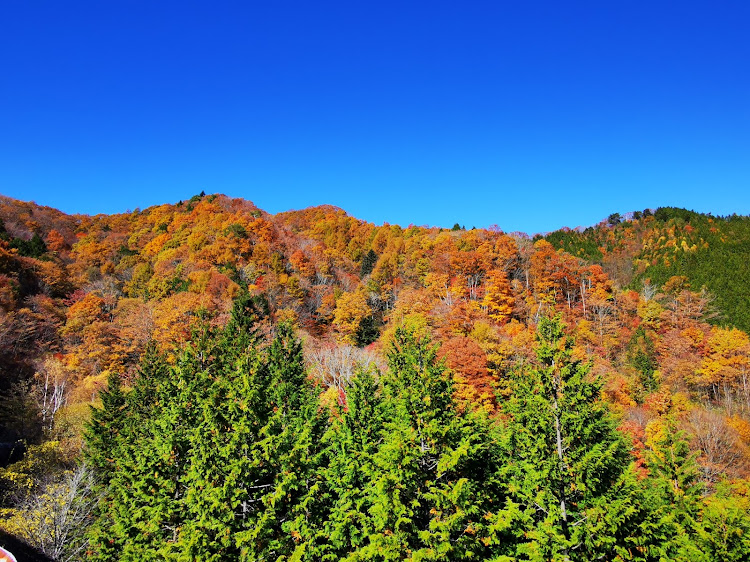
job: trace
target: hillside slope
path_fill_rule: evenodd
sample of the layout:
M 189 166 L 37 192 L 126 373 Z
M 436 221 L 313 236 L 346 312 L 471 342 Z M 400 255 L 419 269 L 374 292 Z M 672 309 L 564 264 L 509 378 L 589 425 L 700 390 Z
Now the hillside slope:
M 747 332 L 750 325 L 750 217 L 740 216 L 717 217 L 676 208 L 659 208 L 653 215 L 638 213 L 635 219 L 612 224 L 604 223 L 581 232 L 565 230 L 548 234 L 544 238 L 556 247 L 594 263 L 599 263 L 621 286 L 641 289 L 646 282 L 660 288 L 673 276 L 685 276 L 687 285 L 695 292 L 705 288 L 715 299 L 715 306 L 719 314 L 711 321 L 716 324 L 736 326 Z
M 656 214 L 576 232 L 557 232 L 537 241 L 492 230 L 461 230 L 369 224 L 328 205 L 271 216 L 245 200 L 202 194 L 182 202 L 117 215 L 71 216 L 29 203 L 0 198 L 0 385 L 15 398 L 3 423 L 5 439 L 39 439 L 40 427 L 19 414 L 30 401 L 40 405 L 37 414 L 49 424 L 49 385 L 61 391 L 60 405 L 90 402 L 113 372 L 129 383 L 145 350 L 150 346 L 172 354 L 202 322 L 225 325 L 234 299 L 244 293 L 264 296 L 273 321 L 290 320 L 304 336 L 308 364 L 323 386 L 346 383 L 331 375 L 335 352 L 350 358 L 386 349 L 396 326 L 406 324 L 441 342 L 441 355 L 456 374 L 461 399 L 492 411 L 508 391 L 507 381 L 514 368 L 533 360 L 533 330 L 541 317 L 560 313 L 577 342 L 577 354 L 592 357 L 595 373 L 606 381 L 605 396 L 629 423 L 635 439 L 643 439 L 646 424 L 677 396 L 679 408 L 721 408 L 720 423 L 732 437 L 732 448 L 745 452 L 750 434 L 733 428 L 750 417 L 750 390 L 745 382 L 750 363 L 747 333 L 732 327 L 747 325 L 747 217 L 718 218 L 671 209 L 658 210 Z M 744 463 L 735 463 L 725 469 L 744 472 Z

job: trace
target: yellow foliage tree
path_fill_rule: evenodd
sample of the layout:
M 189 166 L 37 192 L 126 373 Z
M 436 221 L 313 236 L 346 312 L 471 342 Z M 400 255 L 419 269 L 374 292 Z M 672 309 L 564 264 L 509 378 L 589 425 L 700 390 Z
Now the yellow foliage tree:
M 515 300 L 507 274 L 502 270 L 495 270 L 488 276 L 486 284 L 484 297 L 482 301 L 482 304 L 490 318 L 501 324 L 507 323 L 513 311 Z
M 336 338 L 339 343 L 352 345 L 356 345 L 356 335 L 362 321 L 371 314 L 371 311 L 366 298 L 362 291 L 342 293 L 337 300 L 334 315 L 333 325 Z
M 729 328 L 713 327 L 707 343 L 707 353 L 697 373 L 697 382 L 710 388 L 714 398 L 717 399 L 720 392 L 726 393 L 736 389 L 741 385 L 747 389 L 747 377 L 750 364 L 750 340 L 747 334 L 735 328 Z

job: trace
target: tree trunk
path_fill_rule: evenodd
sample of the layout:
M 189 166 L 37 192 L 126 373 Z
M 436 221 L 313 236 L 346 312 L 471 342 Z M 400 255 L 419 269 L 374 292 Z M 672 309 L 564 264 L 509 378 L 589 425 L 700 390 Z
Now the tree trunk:
M 555 365 L 553 361 L 553 412 L 555 424 L 556 444 L 560 472 L 559 485 L 560 508 L 561 512 L 560 521 L 565 539 L 570 541 L 570 533 L 568 524 L 567 511 L 566 483 L 564 477 L 566 466 L 564 455 L 562 439 L 562 432 L 558 400 L 558 391 L 560 387 L 560 381 L 557 374 L 554 373 Z M 563 552 L 567 557 L 567 548 Z

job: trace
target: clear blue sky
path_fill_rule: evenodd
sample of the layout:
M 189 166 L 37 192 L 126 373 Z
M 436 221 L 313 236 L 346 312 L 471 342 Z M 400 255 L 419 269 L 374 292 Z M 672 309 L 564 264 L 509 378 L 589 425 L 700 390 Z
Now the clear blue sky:
M 73 212 L 115 212 L 188 198 L 202 190 L 247 198 L 271 213 L 325 203 L 340 206 L 355 216 L 378 223 L 485 226 L 534 232 L 594 223 L 611 213 L 669 205 L 722 214 L 750 212 L 750 2 L 589 1 L 312 1 L 64 1 L 6 0 L 0 4 L 0 193 Z

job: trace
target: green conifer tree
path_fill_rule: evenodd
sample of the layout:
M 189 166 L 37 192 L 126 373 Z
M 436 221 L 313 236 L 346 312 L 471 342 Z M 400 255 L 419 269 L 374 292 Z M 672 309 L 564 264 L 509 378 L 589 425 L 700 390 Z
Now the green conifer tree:
M 304 518 L 302 498 L 309 496 L 318 485 L 314 469 L 318 456 L 318 445 L 324 429 L 324 419 L 318 411 L 317 397 L 305 373 L 301 345 L 288 326 L 282 324 L 268 350 L 260 351 L 254 346 L 213 372 L 199 419 L 191 435 L 192 456 L 190 469 L 186 477 L 188 491 L 185 508 L 191 516 L 181 533 L 182 548 L 191 558 L 206 560 L 267 560 L 289 555 L 295 548 L 299 535 L 296 522 Z M 252 340 L 248 332 L 237 331 L 231 322 L 217 352 L 232 356 L 229 347 L 238 348 Z
M 711 559 L 699 548 L 698 529 L 701 516 L 703 486 L 695 453 L 691 452 L 684 432 L 678 430 L 676 419 L 667 416 L 659 434 L 647 456 L 647 467 L 649 471 L 644 500 L 652 509 L 640 525 L 643 542 L 645 558 L 651 560 L 698 561 Z
M 382 441 L 385 421 L 385 409 L 381 388 L 372 371 L 364 369 L 358 372 L 346 391 L 346 402 L 324 436 L 324 462 L 320 464 L 321 485 L 306 502 L 310 515 L 300 522 L 300 532 L 304 539 L 298 547 L 296 553 L 299 559 L 337 562 L 367 544 L 370 515 L 368 513 L 368 488 L 372 485 L 376 472 L 374 457 Z
M 453 382 L 443 363 L 437 360 L 436 348 L 426 339 L 421 340 L 409 331 L 398 329 L 389 356 L 389 371 L 383 378 L 386 410 L 381 442 L 372 458 L 362 509 L 366 507 L 367 517 L 363 519 L 358 544 L 352 544 L 347 560 L 447 560 L 480 559 L 489 552 L 482 540 L 484 532 L 484 517 L 493 498 L 493 475 L 496 469 L 487 428 L 475 414 L 459 415 L 453 396 Z
M 506 459 L 499 473 L 508 498 L 502 510 L 496 513 L 493 541 L 498 555 L 531 560 L 582 560 L 629 558 L 638 544 L 636 523 L 642 515 L 638 502 L 639 486 L 633 470 L 628 449 L 605 405 L 600 400 L 600 383 L 589 378 L 589 366 L 574 359 L 572 353 L 573 342 L 564 336 L 564 327 L 559 318 L 541 320 L 537 333 L 537 366 L 514 373 L 512 396 L 503 406 L 505 421 L 503 448 Z
M 184 507 L 186 489 L 184 481 L 191 453 L 189 433 L 197 423 L 197 406 L 209 379 L 204 375 L 211 352 L 211 333 L 205 330 L 196 344 L 187 347 L 173 367 L 168 366 L 164 358 L 151 349 L 144 358 L 132 391 L 127 394 L 126 414 L 116 449 L 112 453 L 114 463 L 99 517 L 91 532 L 92 559 L 125 561 L 146 559 L 177 560 L 181 554 L 178 541 L 187 513 Z
M 301 346 L 288 326 L 279 326 L 273 342 L 263 351 L 257 323 L 263 317 L 263 303 L 244 294 L 235 304 L 230 321 L 219 333 L 204 325 L 193 334 L 193 342 L 184 349 L 174 366 L 168 366 L 163 358 L 152 351 L 145 356 L 133 389 L 125 398 L 124 419 L 118 418 L 117 425 L 106 418 L 116 406 L 106 393 L 106 408 L 95 415 L 98 429 L 90 439 L 89 448 L 100 453 L 97 458 L 114 459 L 99 520 L 91 536 L 94 560 L 187 560 L 266 560 L 285 556 L 295 549 L 294 522 L 300 519 L 300 501 L 316 485 L 314 465 L 325 418 L 318 413 L 317 396 L 305 374 Z M 103 440 L 116 429 L 120 433 L 116 444 Z
M 115 543 L 110 535 L 110 523 L 113 507 L 110 485 L 111 479 L 115 475 L 121 453 L 123 434 L 128 414 L 127 396 L 123 391 L 119 374 L 111 373 L 108 378 L 107 387 L 100 392 L 101 408 L 91 407 L 91 416 L 85 435 L 84 459 L 92 469 L 95 479 L 95 492 L 98 497 L 98 501 L 93 511 L 93 522 L 87 531 L 89 543 L 92 545 L 91 552 L 97 555 L 94 559 L 107 560 L 115 559 L 116 550 L 120 543 Z
M 108 376 L 106 388 L 100 392 L 99 396 L 102 404 L 100 408 L 91 407 L 90 421 L 86 429 L 86 446 L 84 450 L 85 460 L 95 473 L 100 486 L 106 486 L 111 476 L 116 458 L 118 456 L 119 442 L 123 428 L 125 424 L 127 401 L 121 385 L 120 374 L 112 372 Z
M 365 277 L 370 274 L 373 270 L 378 261 L 378 257 L 376 253 L 371 249 L 362 257 L 361 268 L 360 273 L 361 277 Z
M 652 338 L 647 334 L 642 325 L 637 328 L 632 337 L 629 347 L 628 358 L 629 362 L 637 372 L 644 393 L 649 393 L 656 389 L 658 382 L 655 374 L 658 367 L 655 348 Z
M 750 560 L 750 495 L 748 495 L 747 481 L 734 484 L 727 482 L 720 482 L 714 495 L 705 498 L 696 540 L 707 560 L 719 562 L 742 562 Z

